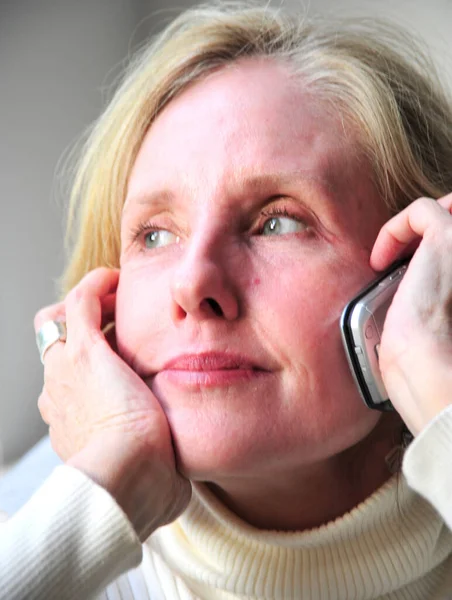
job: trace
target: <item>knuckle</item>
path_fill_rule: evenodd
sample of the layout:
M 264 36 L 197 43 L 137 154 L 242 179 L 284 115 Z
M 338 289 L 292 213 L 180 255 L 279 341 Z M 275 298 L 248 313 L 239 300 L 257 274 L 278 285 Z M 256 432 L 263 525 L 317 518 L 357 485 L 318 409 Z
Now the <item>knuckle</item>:
M 38 330 L 41 325 L 47 320 L 46 317 L 47 313 L 46 309 L 39 309 L 41 310 L 37 311 L 34 317 L 34 324 L 35 330 Z
M 77 302 L 80 299 L 82 287 L 82 282 L 79 282 L 78 284 L 71 289 L 68 293 L 65 298 L 65 303 L 66 305 L 70 305 Z
M 450 212 L 452 209 L 452 193 L 450 193 L 438 199 L 438 204 L 440 204 L 446 211 Z
M 91 340 L 92 336 L 89 331 L 85 335 L 77 337 L 77 341 L 73 341 L 73 343 L 67 345 L 66 352 L 69 360 L 73 368 L 77 370 L 84 370 L 90 365 L 91 350 L 94 342 Z
M 49 411 L 49 399 L 45 389 L 43 389 L 38 399 L 38 404 L 37 402 L 38 409 L 42 418 L 45 423 L 49 424 L 49 416 L 50 418 Z
M 111 276 L 112 269 L 105 267 L 98 267 L 85 274 L 84 276 L 68 293 L 65 300 L 67 303 L 76 304 L 85 297 L 88 292 L 88 295 L 93 288 L 96 288 L 98 283 Z
M 427 197 L 420 197 L 411 204 L 408 209 L 414 211 L 414 214 L 421 214 L 427 211 L 437 210 L 437 201 L 431 198 Z
M 452 219 L 450 224 L 440 219 L 438 219 L 431 224 L 429 228 L 425 231 L 424 240 L 436 248 L 440 255 L 450 255 L 452 247 Z
M 34 325 L 36 332 L 45 322 L 53 320 L 65 320 L 65 310 L 64 303 L 60 302 L 58 303 L 52 304 L 44 307 L 37 311 L 34 317 Z
M 102 278 L 110 276 L 113 270 L 109 268 L 104 266 L 99 266 L 101 267 L 97 267 L 91 271 L 92 276 L 98 278 Z
M 433 199 L 429 197 L 424 196 L 419 198 L 416 201 L 417 204 L 419 204 L 427 206 L 431 206 L 435 204 L 436 204 L 436 200 Z
M 69 297 L 72 293 L 77 294 L 77 289 L 79 292 L 84 289 L 84 288 L 97 281 L 108 277 L 112 275 L 113 270 L 109 268 L 104 266 L 100 266 L 93 269 L 84 275 L 82 279 L 78 283 L 68 294 Z

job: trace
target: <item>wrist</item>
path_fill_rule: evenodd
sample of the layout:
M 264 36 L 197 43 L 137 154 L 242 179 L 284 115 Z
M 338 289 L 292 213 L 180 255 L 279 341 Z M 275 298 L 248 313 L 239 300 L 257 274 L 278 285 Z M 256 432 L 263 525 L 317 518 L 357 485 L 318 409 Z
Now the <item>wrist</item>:
M 68 464 L 82 471 L 99 485 L 106 489 L 125 513 L 141 542 L 145 541 L 157 528 L 174 520 L 184 509 L 189 501 L 191 489 L 190 483 L 175 472 L 174 467 L 161 458 L 156 451 L 152 454 L 136 447 L 128 447 L 123 436 L 120 440 L 109 440 L 101 439 L 92 442 L 69 460 Z

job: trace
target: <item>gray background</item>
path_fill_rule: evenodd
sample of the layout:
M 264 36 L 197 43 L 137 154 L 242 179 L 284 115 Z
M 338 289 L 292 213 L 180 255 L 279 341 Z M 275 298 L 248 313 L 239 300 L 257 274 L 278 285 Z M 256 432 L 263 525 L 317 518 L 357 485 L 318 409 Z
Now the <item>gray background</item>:
M 55 300 L 55 282 L 63 267 L 63 225 L 64 205 L 56 172 L 63 155 L 84 129 L 101 111 L 121 63 L 135 46 L 179 9 L 193 3 L 186 0 L 175 2 L 135 0 L 4 0 L 0 2 L 0 180 L 1 184 L 0 217 L 0 249 L 1 271 L 0 304 L 0 466 L 10 464 L 47 432 L 35 406 L 42 384 L 42 370 L 35 347 L 32 321 L 36 309 Z M 414 36 L 424 39 L 431 48 L 446 82 L 452 82 L 452 51 L 449 46 L 452 21 L 452 0 L 413 0 L 409 1 L 367 0 L 313 0 L 306 4 L 286 0 L 285 7 L 306 8 L 311 13 L 366 14 L 390 17 L 411 28 Z

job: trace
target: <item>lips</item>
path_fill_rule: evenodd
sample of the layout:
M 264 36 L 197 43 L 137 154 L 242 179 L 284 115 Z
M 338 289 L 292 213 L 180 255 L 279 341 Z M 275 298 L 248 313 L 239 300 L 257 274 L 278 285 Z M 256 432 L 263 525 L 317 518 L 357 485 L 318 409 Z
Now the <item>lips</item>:
M 243 356 L 223 353 L 211 352 L 206 352 L 197 354 L 185 354 L 170 360 L 164 364 L 162 370 L 200 371 L 207 371 L 230 370 L 238 369 L 251 370 L 264 370 L 256 365 L 253 361 Z
M 180 355 L 166 362 L 156 375 L 154 382 L 166 381 L 181 388 L 194 391 L 209 388 L 222 388 L 245 384 L 270 373 L 254 361 L 242 355 L 220 352 L 204 352 Z

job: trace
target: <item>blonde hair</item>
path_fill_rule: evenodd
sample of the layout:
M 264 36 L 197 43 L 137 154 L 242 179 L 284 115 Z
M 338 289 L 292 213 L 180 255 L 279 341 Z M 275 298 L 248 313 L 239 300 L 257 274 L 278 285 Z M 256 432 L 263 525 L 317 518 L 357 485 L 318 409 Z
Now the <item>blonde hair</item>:
M 118 267 L 120 252 L 120 219 L 131 169 L 145 134 L 160 111 L 189 85 L 217 69 L 245 57 L 267 57 L 286 62 L 314 93 L 333 103 L 342 118 L 355 124 L 360 136 L 360 147 L 371 162 L 375 180 L 382 197 L 393 212 L 397 212 L 417 197 L 425 195 L 437 198 L 452 189 L 452 108 L 439 83 L 430 60 L 414 46 L 408 35 L 391 26 L 363 21 L 311 21 L 273 9 L 244 4 L 222 4 L 202 6 L 188 10 L 173 21 L 159 36 L 144 47 L 130 64 L 113 99 L 93 128 L 80 154 L 75 174 L 69 208 L 68 233 L 70 260 L 61 281 L 62 292 L 66 293 L 89 271 L 99 266 Z

